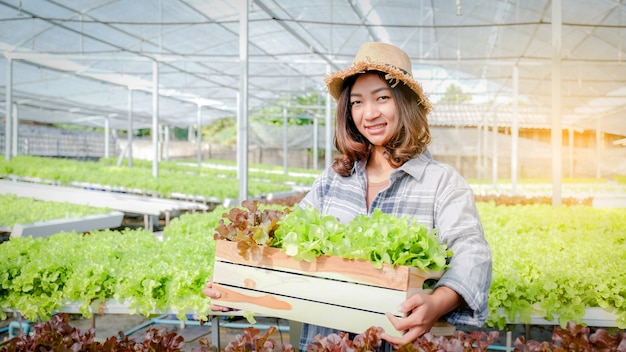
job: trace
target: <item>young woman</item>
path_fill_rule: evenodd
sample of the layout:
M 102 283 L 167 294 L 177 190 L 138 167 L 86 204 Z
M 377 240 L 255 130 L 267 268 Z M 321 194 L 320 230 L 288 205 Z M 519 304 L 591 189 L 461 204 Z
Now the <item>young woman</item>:
M 492 264 L 490 250 L 485 239 L 471 188 L 458 172 L 448 165 L 435 161 L 427 150 L 431 138 L 427 118 L 431 105 L 418 82 L 413 79 L 410 59 L 404 51 L 390 44 L 370 41 L 360 48 L 351 67 L 328 76 L 325 81 L 329 92 L 337 102 L 336 124 L 334 141 L 338 154 L 333 163 L 315 180 L 311 190 L 300 203 L 301 207 L 311 206 L 346 223 L 359 214 L 371 214 L 376 207 L 385 213 L 412 217 L 420 224 L 436 231 L 439 238 L 453 253 L 449 266 L 431 294 L 416 294 L 401 304 L 401 310 L 407 314 L 404 318 L 387 315 L 396 330 L 405 332 L 401 337 L 382 334 L 387 343 L 382 348 L 387 350 L 409 343 L 430 330 L 436 321 L 443 319 L 452 324 L 481 326 L 487 318 L 487 298 L 491 280 Z M 337 331 L 304 323 L 299 347 L 303 352 L 317 334 L 325 336 Z M 204 292 L 211 297 L 216 297 L 209 284 Z

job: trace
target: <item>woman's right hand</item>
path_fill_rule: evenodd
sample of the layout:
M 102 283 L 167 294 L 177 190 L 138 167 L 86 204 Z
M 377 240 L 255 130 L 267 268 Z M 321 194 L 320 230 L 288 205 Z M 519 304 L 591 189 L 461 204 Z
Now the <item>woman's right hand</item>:
M 213 280 L 211 279 L 206 285 L 203 290 L 204 294 L 212 299 L 218 299 L 222 296 L 218 290 L 213 289 L 212 284 L 213 286 Z M 210 309 L 213 311 L 226 312 L 236 310 L 234 309 L 210 303 Z

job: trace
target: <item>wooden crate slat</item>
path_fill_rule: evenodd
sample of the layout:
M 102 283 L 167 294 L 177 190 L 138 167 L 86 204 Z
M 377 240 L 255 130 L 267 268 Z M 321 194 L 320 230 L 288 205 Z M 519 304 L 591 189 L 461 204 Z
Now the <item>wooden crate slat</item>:
M 401 336 L 401 332 L 395 330 L 385 315 L 377 313 L 300 299 L 295 297 L 280 297 L 244 288 L 235 288 L 214 284 L 214 288 L 220 291 L 223 295 L 220 300 L 214 300 L 214 303 L 246 311 L 252 311 L 267 316 L 271 316 L 323 326 L 357 334 L 365 332 L 371 326 L 381 327 L 392 336 Z M 431 333 L 440 336 L 449 336 L 454 333 L 455 327 L 444 322 L 439 322 L 431 329 Z
M 407 291 L 403 291 L 339 281 L 263 268 L 222 262 L 215 262 L 213 281 L 226 285 L 250 289 L 262 292 L 271 292 L 277 295 L 295 297 L 307 300 L 325 302 L 330 302 L 334 305 L 345 306 L 381 313 L 389 312 L 399 316 L 403 315 L 397 311 L 398 306 L 407 298 Z M 262 301 L 257 304 L 262 305 Z
M 397 311 L 398 306 L 411 294 L 432 292 L 422 289 L 424 281 L 431 278 L 436 279 L 442 277 L 440 272 L 424 272 L 416 268 L 387 266 L 379 271 L 368 261 L 346 260 L 338 257 L 322 256 L 311 262 L 298 261 L 282 252 L 277 248 L 263 247 L 259 258 L 244 259 L 239 253 L 236 242 L 217 240 L 213 279 L 213 287 L 221 292 L 221 298 L 212 303 L 236 309 L 249 311 L 266 316 L 271 316 L 323 326 L 331 327 L 345 332 L 362 333 L 372 326 L 381 327 L 390 334 L 399 336 L 400 332 L 395 330 L 384 313 L 388 312 L 401 317 L 401 313 Z M 452 325 L 442 322 L 438 322 L 435 330 L 430 330 L 438 335 L 451 335 L 455 329 Z
M 437 279 L 441 277 L 441 272 L 426 272 L 415 268 L 404 266 L 393 267 L 385 264 L 382 269 L 376 269 L 371 262 L 345 259 L 331 256 L 320 256 L 314 262 L 297 261 L 276 248 L 262 246 L 262 258 L 256 260 L 252 259 L 247 260 L 240 256 L 236 241 L 217 240 L 216 245 L 216 261 L 227 262 L 250 265 L 266 268 L 279 268 L 284 271 L 346 281 L 399 290 L 417 290 L 421 289 L 425 280 L 430 279 Z

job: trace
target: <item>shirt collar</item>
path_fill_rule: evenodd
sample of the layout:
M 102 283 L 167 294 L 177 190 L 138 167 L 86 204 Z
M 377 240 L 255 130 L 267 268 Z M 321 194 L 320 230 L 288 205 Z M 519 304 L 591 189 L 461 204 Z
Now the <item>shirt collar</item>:
M 405 172 L 411 176 L 416 179 L 422 179 L 426 170 L 427 165 L 433 160 L 432 156 L 428 150 L 426 150 L 421 154 L 412 159 L 409 160 L 402 165 L 399 169 Z
M 416 179 L 421 179 L 425 173 L 426 167 L 433 159 L 428 149 L 421 154 L 412 159 L 409 160 L 392 173 L 390 177 L 390 181 L 396 177 L 398 177 L 394 175 L 400 170 L 410 175 Z M 352 173 L 355 174 L 365 175 L 365 167 L 366 163 L 362 161 L 358 161 L 354 164 Z

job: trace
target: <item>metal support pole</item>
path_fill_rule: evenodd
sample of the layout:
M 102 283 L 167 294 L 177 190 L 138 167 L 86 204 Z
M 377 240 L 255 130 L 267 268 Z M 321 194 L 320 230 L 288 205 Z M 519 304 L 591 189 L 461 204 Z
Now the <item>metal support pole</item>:
M 511 147 L 511 195 L 517 195 L 518 169 L 518 151 L 519 131 L 518 127 L 519 115 L 519 69 L 516 64 L 513 68 L 513 92 L 514 96 L 513 107 L 513 113 L 511 131 L 511 136 L 512 140 Z
M 325 134 L 326 138 L 325 145 L 325 160 L 326 166 L 331 165 L 332 159 L 332 127 L 331 122 L 332 124 L 331 111 L 331 97 L 328 92 L 326 95 L 326 119 Z M 326 74 L 330 73 L 331 68 L 329 64 L 326 67 Z
M 133 108 L 133 93 L 132 89 L 128 89 L 128 124 L 127 139 L 128 137 L 127 147 L 126 151 L 128 159 L 128 167 L 132 169 L 133 163 L 133 150 L 132 146 L 133 140 L 133 118 L 132 114 Z
M 12 133 L 12 120 L 11 116 L 12 106 L 12 99 L 13 77 L 13 63 L 11 58 L 7 58 L 7 76 L 6 87 L 5 110 L 5 116 L 6 114 L 5 123 L 5 156 L 6 160 L 11 160 L 12 153 L 12 145 L 11 141 Z
M 158 90 L 159 78 L 158 63 L 155 59 L 152 64 L 153 70 L 152 105 L 153 114 L 152 119 L 152 130 L 151 130 L 153 146 L 153 160 L 152 169 L 153 177 L 157 178 L 159 171 L 159 121 L 158 117 L 159 113 L 158 109 L 159 107 L 159 97 Z
M 573 128 L 570 127 L 568 130 L 569 143 L 569 175 L 570 179 L 575 177 L 574 176 L 574 159 L 575 155 L 574 150 L 574 132 Z
M 596 131 L 595 135 L 596 139 L 596 178 L 599 179 L 601 178 L 601 159 L 602 153 L 601 151 L 602 147 L 601 130 L 601 126 L 600 119 L 596 119 Z
M 11 137 L 12 145 L 12 155 L 17 157 L 18 153 L 18 132 L 19 126 L 18 105 L 14 103 L 12 105 L 12 132 L 11 130 L 12 138 Z
M 109 116 L 105 116 L 104 125 L 104 138 L 105 142 L 104 151 L 104 156 L 105 158 L 109 158 L 109 154 L 110 134 L 110 118 Z
M 288 147 L 287 142 L 288 128 L 287 109 L 284 105 L 283 110 L 283 129 L 284 133 L 283 138 L 283 171 L 285 175 L 288 174 L 288 163 L 287 159 L 288 153 Z
M 490 138 L 489 131 L 489 126 L 488 122 L 487 117 L 488 112 L 486 110 L 483 115 L 483 133 L 481 139 L 483 145 L 482 148 L 481 176 L 481 179 L 488 179 L 487 172 L 488 168 L 487 163 L 488 165 L 488 156 L 489 136 Z
M 318 169 L 318 163 L 319 155 L 318 157 L 319 143 L 319 120 L 318 122 L 317 114 L 315 114 L 313 122 L 314 129 L 313 134 L 313 167 L 314 169 Z
M 242 2 L 240 12 L 239 52 L 240 64 L 240 82 L 238 109 L 238 127 L 237 132 L 238 158 L 237 162 L 239 181 L 239 204 L 248 197 L 248 34 L 248 20 L 250 0 L 246 0 Z
M 202 151 L 201 146 L 202 148 L 201 142 L 202 144 L 202 127 L 201 123 L 202 111 L 202 107 L 199 103 L 197 106 L 197 133 L 196 137 L 197 145 L 197 161 L 198 167 L 201 167 L 202 161 Z
M 561 112 L 561 51 L 562 43 L 561 39 L 562 21 L 562 0 L 554 0 L 552 3 L 552 44 L 553 48 L 552 65 L 552 129 L 551 133 L 552 141 L 552 205 L 562 205 L 562 199 L 561 190 L 562 182 L 562 155 L 561 151 L 562 147 Z
M 482 156 L 482 145 L 481 141 L 482 135 L 482 127 L 480 121 L 478 124 L 477 122 L 476 135 L 476 151 L 477 149 L 476 157 L 476 161 L 475 165 L 476 169 L 476 178 L 478 179 L 482 179 L 482 170 L 481 166 Z
M 492 132 L 492 182 L 495 189 L 498 184 L 498 134 L 497 113 L 493 111 L 493 117 L 494 117 L 493 121 Z
M 163 128 L 163 156 L 164 160 L 169 160 L 169 152 L 170 132 L 170 128 L 168 125 L 164 125 Z

